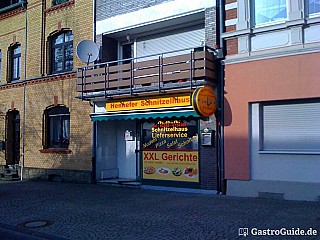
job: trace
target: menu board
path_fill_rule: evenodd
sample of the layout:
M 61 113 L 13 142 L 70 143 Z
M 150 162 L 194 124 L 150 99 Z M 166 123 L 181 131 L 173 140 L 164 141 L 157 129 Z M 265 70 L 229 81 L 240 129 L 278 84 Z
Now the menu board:
M 147 122 L 143 124 L 142 149 L 143 171 L 143 179 L 164 180 L 194 182 L 199 182 L 199 165 L 198 142 L 198 129 L 196 121 L 192 120 L 191 121 L 181 120 L 163 120 L 149 123 Z

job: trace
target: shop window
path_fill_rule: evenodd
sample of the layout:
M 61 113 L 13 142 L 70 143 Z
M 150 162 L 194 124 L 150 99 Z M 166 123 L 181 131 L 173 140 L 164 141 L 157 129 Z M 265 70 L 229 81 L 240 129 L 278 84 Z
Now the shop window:
M 52 37 L 51 42 L 51 73 L 56 73 L 70 71 L 73 69 L 73 35 L 71 31 L 66 31 Z
M 21 68 L 21 45 L 16 44 L 9 48 L 8 54 L 9 58 L 8 73 L 8 82 L 19 80 L 20 80 Z
M 254 17 L 255 25 L 267 24 L 286 20 L 287 16 L 287 4 L 286 0 L 255 0 L 254 3 Z
M 60 148 L 64 149 L 68 148 L 69 144 L 70 134 L 70 116 L 69 109 L 64 106 L 56 106 L 54 107 L 50 107 L 45 110 L 44 115 L 44 131 L 43 142 L 44 148 Z
M 261 133 L 260 150 L 265 151 L 278 151 L 313 152 L 320 152 L 320 121 L 317 120 L 320 118 L 320 100 L 296 101 L 291 101 L 271 103 L 264 103 L 260 105 L 260 127 Z
M 52 0 L 52 4 L 53 6 L 68 2 L 68 0 Z
M 169 181 L 180 182 L 199 183 L 199 158 L 198 135 L 198 124 L 196 120 L 169 119 L 167 120 L 157 120 L 143 123 L 142 130 L 142 153 L 143 181 Z
M 320 0 L 308 0 L 308 7 L 309 15 L 319 14 L 320 12 Z
M 20 0 L 1 0 L 0 3 L 0 9 L 11 6 L 11 5 L 21 2 Z

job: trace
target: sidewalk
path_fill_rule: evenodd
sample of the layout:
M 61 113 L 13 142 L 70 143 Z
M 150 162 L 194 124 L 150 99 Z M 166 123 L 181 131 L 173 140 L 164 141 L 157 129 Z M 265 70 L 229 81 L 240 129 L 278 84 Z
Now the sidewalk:
M 35 231 L 46 239 L 45 235 L 68 239 L 141 239 L 145 240 L 176 239 L 289 239 L 320 239 L 320 203 L 270 200 L 264 199 L 242 198 L 236 198 L 218 195 L 208 194 L 181 193 L 143 189 L 138 189 L 85 184 L 73 184 L 49 182 L 0 182 L 0 226 L 11 226 L 11 229 Z M 250 236 L 251 228 L 264 229 L 312 229 L 317 231 L 318 236 Z M 238 228 L 249 228 L 249 237 L 238 236 Z

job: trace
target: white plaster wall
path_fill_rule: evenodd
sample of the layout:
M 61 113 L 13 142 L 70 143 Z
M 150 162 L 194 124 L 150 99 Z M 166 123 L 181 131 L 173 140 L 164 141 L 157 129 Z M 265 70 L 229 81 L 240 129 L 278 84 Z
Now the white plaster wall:
M 144 24 L 149 24 L 166 19 L 171 18 L 182 16 L 191 12 L 194 12 L 198 10 L 204 10 L 205 8 L 214 7 L 215 5 L 215 1 L 209 0 L 185 1 L 187 0 L 175 0 L 154 6 L 129 13 L 120 15 L 110 18 L 104 20 L 98 21 L 96 27 L 97 35 L 104 33 L 110 32 L 135 26 L 140 26 Z

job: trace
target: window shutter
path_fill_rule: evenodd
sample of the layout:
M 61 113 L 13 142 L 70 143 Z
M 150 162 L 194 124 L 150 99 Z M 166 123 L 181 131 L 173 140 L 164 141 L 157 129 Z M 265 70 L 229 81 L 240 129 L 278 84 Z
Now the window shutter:
M 263 105 L 262 110 L 263 150 L 310 151 L 320 151 L 320 120 L 320 102 L 306 103 L 283 104 L 269 105 Z
M 201 43 L 205 38 L 205 30 L 201 24 L 200 26 L 196 26 L 192 28 L 187 28 L 183 30 L 177 30 L 171 31 L 164 33 L 152 35 L 147 37 L 143 37 L 137 40 L 137 57 L 141 57 L 156 54 L 167 52 L 176 51 L 183 49 L 189 49 L 200 47 Z M 186 54 L 190 53 L 190 50 L 182 51 L 178 53 L 179 54 Z M 177 55 L 177 53 L 168 54 L 164 55 L 167 57 Z M 156 59 L 157 57 L 151 57 Z

